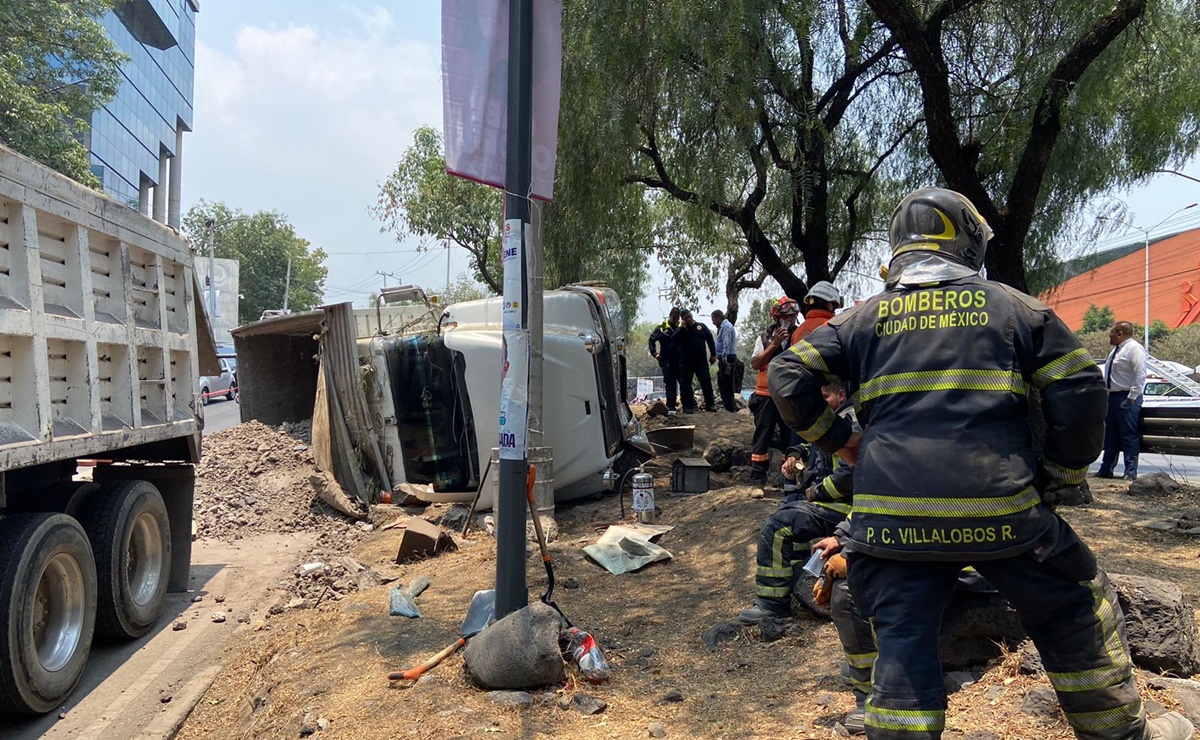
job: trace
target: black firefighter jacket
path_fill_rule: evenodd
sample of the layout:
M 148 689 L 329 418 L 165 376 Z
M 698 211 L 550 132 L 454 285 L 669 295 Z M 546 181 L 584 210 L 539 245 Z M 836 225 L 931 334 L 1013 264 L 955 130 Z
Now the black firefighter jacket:
M 833 454 L 851 435 L 850 423 L 831 412 L 819 393 L 827 375 L 841 377 L 853 401 L 864 433 L 856 467 L 851 535 L 857 552 L 895 559 L 962 560 L 1004 557 L 1035 548 L 1055 516 L 1042 501 L 1038 490 L 1080 483 L 1102 447 L 1106 395 L 1101 374 L 1091 356 L 1055 314 L 1041 302 L 1001 284 L 973 276 L 920 287 L 896 286 L 841 314 L 771 362 L 768 386 L 783 419 L 804 438 Z M 1035 451 L 1027 416 L 1029 386 L 1039 388 L 1047 427 L 1043 451 Z

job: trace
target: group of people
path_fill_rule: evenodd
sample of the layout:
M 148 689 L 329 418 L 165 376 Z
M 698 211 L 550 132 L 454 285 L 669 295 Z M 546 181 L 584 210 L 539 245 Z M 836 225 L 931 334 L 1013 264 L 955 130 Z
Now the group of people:
M 680 406 L 686 415 L 699 410 L 694 393 L 697 380 L 704 400 L 705 411 L 718 412 L 714 394 L 710 367 L 716 365 L 718 386 L 722 404 L 727 411 L 737 412 L 733 394 L 740 391 L 743 379 L 744 365 L 736 356 L 736 329 L 720 310 L 713 311 L 711 317 L 717 330 L 715 337 L 706 324 L 696 321 L 691 310 L 672 307 L 667 318 L 650 333 L 647 351 L 658 361 L 664 380 L 668 413 L 675 416 Z
M 763 457 L 780 420 L 809 447 L 789 446 L 783 468 L 786 496 L 759 535 L 756 602 L 738 617 L 748 624 L 787 614 L 797 571 L 812 547 L 823 561 L 825 590 L 847 658 L 842 673 L 860 701 L 845 728 L 882 740 L 930 740 L 942 737 L 948 700 L 938 655 L 941 617 L 956 587 L 995 589 L 1015 608 L 1034 643 L 1075 736 L 1087 740 L 1187 740 L 1194 737 L 1193 723 L 1174 711 L 1149 720 L 1137 690 L 1124 622 L 1113 588 L 1088 547 L 1055 511 L 1057 501 L 1084 481 L 1088 467 L 1104 446 L 1100 476 L 1113 477 L 1119 451 L 1125 453 L 1125 478 L 1137 475 L 1136 417 L 1144 382 L 1144 353 L 1123 322 L 1112 329 L 1113 350 L 1102 370 L 1061 320 L 1043 302 L 980 275 L 991 229 L 967 197 L 949 190 L 927 187 L 905 196 L 892 215 L 889 233 L 892 255 L 882 292 L 837 315 L 841 297 L 812 285 L 805 322 L 795 324 L 801 307 L 790 299 L 781 300 L 773 313 L 775 324 L 761 335 L 750 365 L 760 373 L 755 393 L 755 472 L 765 480 L 769 457 Z M 1027 415 L 1033 388 L 1047 423 L 1043 440 L 1036 446 Z

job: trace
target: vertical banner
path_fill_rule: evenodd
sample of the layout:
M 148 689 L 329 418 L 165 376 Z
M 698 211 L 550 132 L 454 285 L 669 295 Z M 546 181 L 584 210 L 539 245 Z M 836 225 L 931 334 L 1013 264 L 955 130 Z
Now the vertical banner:
M 442 67 L 444 110 L 444 141 L 447 172 L 503 189 L 505 180 L 507 128 L 508 0 L 442 0 Z M 562 0 L 533 0 L 532 135 L 532 197 L 552 200 L 557 141 L 557 128 L 561 90 L 562 44 Z
M 529 402 L 528 387 L 530 349 L 530 335 L 522 320 L 522 304 L 524 297 L 522 290 L 521 272 L 524 262 L 524 243 L 522 237 L 522 222 L 518 219 L 507 219 L 504 224 L 502 247 L 503 281 L 502 347 L 503 351 L 499 428 L 499 459 L 524 460 L 526 455 Z

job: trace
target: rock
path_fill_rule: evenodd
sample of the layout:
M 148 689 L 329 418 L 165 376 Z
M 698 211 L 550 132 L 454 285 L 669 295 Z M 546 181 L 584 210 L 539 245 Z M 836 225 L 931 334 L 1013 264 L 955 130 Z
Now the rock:
M 531 706 L 533 702 L 533 697 L 530 693 L 523 691 L 503 691 L 492 691 L 488 693 L 488 697 L 494 702 L 504 706 L 521 707 Z
M 585 716 L 591 716 L 604 711 L 607 707 L 607 703 L 603 700 L 584 693 L 576 693 L 571 700 L 571 706 Z
M 565 695 L 557 697 L 556 706 L 561 710 L 566 710 L 570 708 L 571 702 L 571 698 Z
M 569 577 L 564 580 L 562 584 L 565 589 L 573 590 L 579 588 L 580 584 L 574 577 Z
M 711 472 L 727 472 L 734 466 L 750 466 L 750 455 L 745 445 L 723 438 L 719 438 L 711 441 L 704 450 L 702 456 L 709 463 Z
M 428 588 L 431 582 L 427 576 L 422 575 L 418 575 L 409 582 L 405 588 L 409 595 L 414 599 L 418 597 L 422 592 Z
M 1109 574 L 1125 617 L 1130 647 L 1134 662 L 1139 666 L 1157 672 L 1188 676 L 1200 672 L 1200 650 L 1197 646 L 1198 633 L 1193 610 L 1185 601 L 1181 590 L 1173 584 L 1149 577 Z
M 1130 483 L 1128 493 L 1135 496 L 1152 495 L 1164 495 L 1178 493 L 1181 489 L 1180 485 L 1165 473 L 1160 471 L 1148 476 L 1143 476 Z
M 823 693 L 817 697 L 815 702 L 817 706 L 823 708 L 831 706 L 832 704 L 836 702 L 836 698 L 830 693 Z
M 785 619 L 765 618 L 759 623 L 760 633 L 760 639 L 764 642 L 768 643 L 776 641 L 787 635 L 791 624 L 791 620 Z
M 1002 740 L 998 734 L 989 730 L 972 730 L 964 736 L 963 740 Z
M 301 724 L 299 731 L 299 737 L 307 737 L 315 734 L 318 730 L 315 724 L 306 722 Z
M 661 722 L 654 722 L 649 725 L 648 730 L 648 735 L 653 738 L 661 738 L 665 737 L 667 733 L 665 725 Z
M 682 702 L 684 697 L 679 689 L 670 689 L 662 698 L 659 703 L 661 704 L 676 703 Z
M 226 614 L 223 612 L 214 612 L 211 616 L 211 621 L 218 624 L 226 622 Z
M 319 730 L 325 730 L 329 728 L 330 722 L 327 718 L 322 717 L 317 719 L 317 726 Z
M 214 598 L 216 603 L 223 603 L 225 600 L 225 596 L 223 595 L 219 595 Z
M 287 602 L 284 607 L 285 610 L 292 610 L 306 608 L 308 604 L 306 599 L 298 597 Z
M 944 682 L 948 693 L 954 693 L 976 681 L 975 675 L 966 671 L 953 671 L 944 675 Z
M 356 586 L 357 590 L 362 591 L 368 590 L 382 585 L 382 579 L 378 573 L 369 568 L 364 568 L 357 573 L 357 581 Z
M 1178 703 L 1185 714 L 1190 718 L 1200 718 L 1200 682 L 1184 679 L 1180 679 L 1157 676 L 1149 677 L 1148 683 L 1151 687 L 1169 690 Z
M 646 406 L 646 416 L 651 417 L 666 417 L 668 414 L 668 409 L 664 399 L 656 399 Z
M 1174 532 L 1179 529 L 1178 522 L 1172 519 L 1159 519 L 1155 520 L 1146 520 L 1137 522 L 1135 526 L 1153 531 L 1164 532 Z
M 994 704 L 996 702 L 1003 696 L 1004 690 L 1002 686 L 992 686 L 988 688 L 987 694 L 987 698 L 989 702 Z
M 171 694 L 162 694 L 159 699 L 160 703 L 166 704 L 171 702 L 173 698 Z
M 468 519 L 470 511 L 467 507 L 460 505 L 452 505 L 442 513 L 440 519 L 435 522 L 445 529 L 454 532 L 461 532 Z
M 349 573 L 356 574 L 365 569 L 366 567 L 354 559 L 348 556 L 336 558 L 334 562 L 345 568 Z
M 193 603 L 199 603 L 203 601 L 203 595 L 198 595 L 192 598 Z
M 524 608 L 513 612 L 491 625 L 468 642 L 465 652 L 465 661 L 468 674 L 473 682 L 481 687 L 491 689 L 521 689 L 544 686 L 563 681 L 566 675 L 558 641 L 563 624 L 561 618 L 553 608 L 540 602 L 535 602 Z
M 961 670 L 985 664 L 1000 653 L 998 643 L 1014 648 L 1026 637 L 1015 610 L 999 594 L 979 594 L 956 589 L 946 609 L 942 622 L 940 654 L 944 670 L 951 671 Z
M 625 662 L 625 667 L 630 668 L 647 669 L 649 666 L 649 661 L 643 657 L 636 657 Z
M 651 647 L 643 647 L 639 652 L 639 656 L 647 658 L 651 657 L 656 653 L 655 648 Z
M 762 488 L 753 488 L 750 493 L 750 498 L 755 499 L 765 499 L 765 490 Z
M 1057 718 L 1061 715 L 1056 694 L 1051 688 L 1044 686 L 1037 686 L 1031 689 L 1021 704 L 1020 711 L 1035 717 Z
M 1044 672 L 1044 668 L 1039 654 L 1036 648 L 1030 640 L 1025 640 L 1020 647 L 1021 659 L 1019 668 L 1022 673 L 1033 675 L 1038 675 Z
M 718 645 L 723 642 L 727 641 L 736 637 L 741 633 L 742 626 L 738 623 L 734 622 L 722 622 L 716 624 L 708 630 L 702 636 L 702 640 L 708 648 L 710 652 L 716 651 Z
M 179 620 L 173 623 L 172 628 L 175 631 L 180 631 L 186 629 L 188 625 L 186 621 Z

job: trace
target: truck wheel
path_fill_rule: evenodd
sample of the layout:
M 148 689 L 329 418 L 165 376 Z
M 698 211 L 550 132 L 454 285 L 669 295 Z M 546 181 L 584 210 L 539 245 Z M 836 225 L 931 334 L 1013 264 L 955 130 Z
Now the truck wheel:
M 84 527 L 90 539 L 95 557 L 99 588 L 96 628 L 97 637 L 115 640 L 136 638 L 146 634 L 158 619 L 166 592 L 171 562 L 170 521 L 160 493 L 153 484 L 142 480 L 124 480 L 104 484 L 92 495 L 92 505 L 84 517 Z
M 201 389 L 201 401 L 202 405 L 206 406 L 210 403 L 211 399 L 208 394 L 209 394 L 209 390 L 206 386 Z
M 44 713 L 55 709 L 73 691 L 81 677 L 89 655 L 95 625 L 98 588 L 93 554 L 84 531 L 77 521 L 62 513 L 14 514 L 0 520 L 0 600 L 4 605 L 0 612 L 0 712 Z

